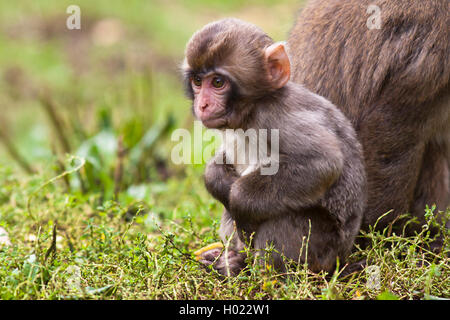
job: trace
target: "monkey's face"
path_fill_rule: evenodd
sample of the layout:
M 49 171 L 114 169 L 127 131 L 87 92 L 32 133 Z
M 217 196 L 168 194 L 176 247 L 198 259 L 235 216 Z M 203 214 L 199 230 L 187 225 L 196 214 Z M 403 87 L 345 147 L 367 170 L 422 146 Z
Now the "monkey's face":
M 190 77 L 190 85 L 192 89 L 193 97 L 193 110 L 196 117 L 201 120 L 204 125 L 209 128 L 220 128 L 226 126 L 227 122 L 227 102 L 231 89 L 231 84 L 228 78 L 220 74 L 214 72 L 210 72 L 205 74 L 195 74 Z
M 193 100 L 193 111 L 195 115 L 207 128 L 242 128 L 245 124 L 259 101 L 263 100 L 268 94 L 281 88 L 288 82 L 290 73 L 289 60 L 282 44 L 276 43 L 260 29 L 253 25 L 237 19 L 229 18 L 209 24 L 195 33 L 186 46 L 186 57 L 182 65 L 187 95 Z

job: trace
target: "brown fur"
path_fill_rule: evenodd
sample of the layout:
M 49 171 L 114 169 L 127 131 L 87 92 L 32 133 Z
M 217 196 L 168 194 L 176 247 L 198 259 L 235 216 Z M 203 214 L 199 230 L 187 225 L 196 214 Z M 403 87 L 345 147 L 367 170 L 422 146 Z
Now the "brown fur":
M 237 86 L 248 89 L 240 94 L 254 95 L 271 89 L 264 74 L 261 70 L 264 70 L 263 57 L 263 49 L 273 43 L 273 40 L 258 28 L 252 24 L 248 24 L 238 19 L 229 18 L 206 25 L 201 31 L 194 34 L 191 39 L 186 48 L 186 61 L 192 71 L 200 71 L 214 67 L 217 68 L 226 68 L 234 77 Z M 236 61 L 240 62 L 238 67 Z
M 377 226 L 383 228 L 401 214 L 409 212 L 423 220 L 425 204 L 437 204 L 439 210 L 445 210 L 449 203 L 449 176 L 450 116 L 450 0 L 312 0 L 301 12 L 290 34 L 288 42 L 294 81 L 303 84 L 312 91 L 327 98 L 341 109 L 352 123 L 363 146 L 369 188 L 368 203 L 362 227 L 366 230 L 383 214 L 393 208 L 393 213 L 381 220 Z M 369 30 L 365 24 L 370 15 L 366 11 L 370 3 L 380 7 L 382 23 L 380 30 Z

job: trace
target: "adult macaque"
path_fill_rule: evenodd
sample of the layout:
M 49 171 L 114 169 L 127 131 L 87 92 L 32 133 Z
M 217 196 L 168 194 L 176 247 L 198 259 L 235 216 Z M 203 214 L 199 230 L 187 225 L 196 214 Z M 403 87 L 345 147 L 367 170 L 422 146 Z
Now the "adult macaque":
M 296 24 L 290 32 L 288 47 L 292 65 L 293 81 L 300 83 L 314 92 L 325 97 L 342 110 L 352 123 L 363 147 L 368 183 L 368 202 L 362 225 L 365 230 L 387 211 L 394 210 L 378 222 L 377 227 L 384 228 L 402 214 L 410 212 L 419 219 L 420 224 L 408 224 L 410 232 L 421 228 L 424 218 L 424 206 L 436 204 L 438 210 L 445 210 L 449 203 L 450 119 L 450 0 L 316 0 L 309 2 L 298 17 Z M 379 22 L 379 28 L 369 28 L 371 22 Z M 380 8 L 371 12 L 368 6 Z
M 275 42 L 260 29 L 253 25 L 236 19 L 225 19 L 207 25 L 195 34 L 187 44 L 184 71 L 187 94 L 193 101 L 193 113 L 207 127 L 222 130 L 228 129 L 257 130 L 261 129 L 278 130 L 278 141 L 266 140 L 266 150 L 272 150 L 271 145 L 277 142 L 278 160 L 276 174 L 263 174 L 263 169 L 270 165 L 265 158 L 255 163 L 235 163 L 234 145 L 226 141 L 221 149 L 207 166 L 205 173 L 205 183 L 208 191 L 224 205 L 225 210 L 222 217 L 220 233 L 224 242 L 230 241 L 232 245 L 223 255 L 217 248 L 201 253 L 201 259 L 206 265 L 214 262 L 214 266 L 221 274 L 236 274 L 244 265 L 244 254 L 241 250 L 253 234 L 251 246 L 258 251 L 272 244 L 274 249 L 270 262 L 278 269 L 284 268 L 283 256 L 298 262 L 304 262 L 307 253 L 307 263 L 313 271 L 333 271 L 338 257 L 342 263 L 349 253 L 360 227 L 366 200 L 365 171 L 363 167 L 362 152 L 351 124 L 335 106 L 325 99 L 290 81 L 290 63 L 283 44 Z M 245 138 L 236 134 L 233 141 Z

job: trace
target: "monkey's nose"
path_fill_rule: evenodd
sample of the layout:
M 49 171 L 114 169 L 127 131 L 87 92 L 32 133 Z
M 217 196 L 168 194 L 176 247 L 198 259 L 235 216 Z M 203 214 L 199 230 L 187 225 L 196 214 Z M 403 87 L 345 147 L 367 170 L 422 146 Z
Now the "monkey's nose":
M 209 106 L 206 102 L 205 104 L 201 105 L 201 110 L 203 111 Z

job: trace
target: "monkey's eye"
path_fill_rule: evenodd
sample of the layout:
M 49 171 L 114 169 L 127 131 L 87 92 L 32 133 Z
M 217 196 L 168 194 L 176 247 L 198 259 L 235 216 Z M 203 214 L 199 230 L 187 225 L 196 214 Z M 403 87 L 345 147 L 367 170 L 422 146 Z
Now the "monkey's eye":
M 222 77 L 218 76 L 217 76 L 215 77 L 214 77 L 212 81 L 212 85 L 216 88 L 222 88 L 224 86 L 225 82 L 225 81 Z
M 195 86 L 200 87 L 202 84 L 202 80 L 200 76 L 197 75 L 192 77 L 192 81 Z

